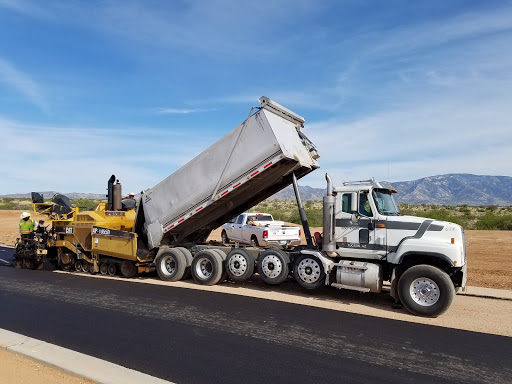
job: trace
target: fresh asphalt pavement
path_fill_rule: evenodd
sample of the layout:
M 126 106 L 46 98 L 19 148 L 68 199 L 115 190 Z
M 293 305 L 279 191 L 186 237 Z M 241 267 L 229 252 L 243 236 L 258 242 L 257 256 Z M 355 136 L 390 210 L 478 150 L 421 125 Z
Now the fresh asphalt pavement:
M 176 383 L 187 383 L 338 382 L 364 383 L 371 382 L 426 382 L 430 383 L 511 382 L 512 342 L 506 337 L 424 325 L 254 298 L 166 286 L 158 286 L 103 279 L 92 279 L 74 274 L 65 274 L 0 267 L 0 327 L 15 332 L 93 356 Z M 0 260 L 12 255 L 12 249 L 0 248 Z

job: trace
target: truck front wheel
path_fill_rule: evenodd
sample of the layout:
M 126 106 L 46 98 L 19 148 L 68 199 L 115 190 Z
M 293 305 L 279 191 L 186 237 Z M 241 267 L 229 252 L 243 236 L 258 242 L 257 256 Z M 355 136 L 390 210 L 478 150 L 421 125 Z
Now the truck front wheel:
M 416 315 L 427 317 L 436 317 L 444 313 L 450 306 L 453 301 L 455 294 L 455 290 L 452 281 L 446 273 L 438 268 L 428 265 L 417 265 L 408 269 L 403 273 L 398 282 L 398 292 L 400 300 L 406 309 Z

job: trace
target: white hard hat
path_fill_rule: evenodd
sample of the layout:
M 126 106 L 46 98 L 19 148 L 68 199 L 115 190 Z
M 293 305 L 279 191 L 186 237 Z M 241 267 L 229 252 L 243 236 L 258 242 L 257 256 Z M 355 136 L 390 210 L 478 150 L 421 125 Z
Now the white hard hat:
M 21 219 L 23 219 L 31 216 L 31 214 L 27 212 L 23 212 L 20 216 Z
M 129 195 L 130 196 L 135 196 L 135 193 L 134 192 L 130 192 Z

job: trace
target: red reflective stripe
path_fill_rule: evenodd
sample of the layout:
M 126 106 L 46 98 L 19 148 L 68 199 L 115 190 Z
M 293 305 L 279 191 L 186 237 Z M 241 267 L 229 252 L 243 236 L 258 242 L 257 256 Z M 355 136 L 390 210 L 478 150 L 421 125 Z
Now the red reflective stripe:
M 201 207 L 197 209 L 196 208 L 196 212 L 201 211 L 199 210 L 203 209 L 203 206 Z
M 223 196 L 229 192 L 229 190 L 227 190 L 220 195 Z
M 172 225 L 167 229 L 169 230 L 173 228 L 174 226 L 174 224 Z
M 252 175 L 251 173 L 251 177 L 252 177 L 259 173 L 259 171 L 254 172 Z
M 178 221 L 178 224 L 184 221 L 185 220 L 183 217 L 182 219 Z
M 264 166 L 265 169 L 270 166 L 273 162 L 272 162 L 268 163 L 268 164 Z
M 241 183 L 241 182 L 237 184 L 232 187 L 234 189 L 242 184 Z

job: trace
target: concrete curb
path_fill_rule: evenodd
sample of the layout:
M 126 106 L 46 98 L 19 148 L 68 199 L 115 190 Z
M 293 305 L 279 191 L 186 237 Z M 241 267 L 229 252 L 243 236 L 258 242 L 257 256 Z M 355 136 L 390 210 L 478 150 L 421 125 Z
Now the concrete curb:
M 512 300 L 512 290 L 504 290 L 488 288 L 480 287 L 466 286 L 465 289 L 457 293 L 459 295 L 471 296 L 476 297 L 496 299 L 507 300 Z
M 79 377 L 87 378 L 102 384 L 137 384 L 141 383 L 154 384 L 175 384 L 170 382 L 103 360 L 68 349 L 52 344 L 6 330 L 0 328 L 0 346 L 7 349 L 71 373 Z

